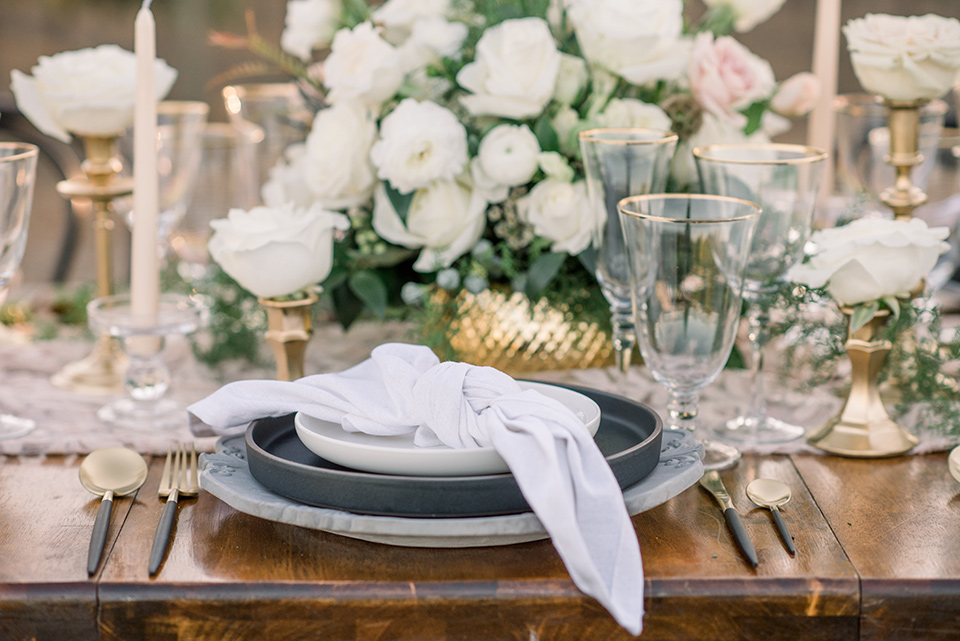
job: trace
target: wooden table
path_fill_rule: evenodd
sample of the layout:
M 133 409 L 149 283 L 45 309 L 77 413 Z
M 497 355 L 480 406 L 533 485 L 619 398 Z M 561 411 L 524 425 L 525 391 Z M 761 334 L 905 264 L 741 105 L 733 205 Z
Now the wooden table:
M 86 576 L 87 545 L 98 502 L 78 484 L 76 457 L 0 458 L 0 639 L 112 640 L 225 639 L 395 640 L 592 639 L 614 640 L 630 638 L 596 602 L 577 591 L 548 540 L 493 549 L 406 549 L 364 542 L 249 517 L 206 494 L 182 504 L 173 544 L 160 574 L 151 580 L 146 571 L 150 542 L 163 505 L 156 495 L 162 459 L 152 460 L 148 481 L 136 497 L 117 500 L 104 564 L 93 579 Z M 697 486 L 635 520 L 646 572 L 645 639 L 757 640 L 798 639 L 955 639 L 960 637 L 960 487 L 948 476 L 945 454 L 872 461 L 813 456 L 748 457 L 724 478 L 759 553 L 760 567 L 753 571 L 738 553 L 713 500 Z M 796 540 L 798 555 L 792 559 L 781 545 L 768 513 L 751 507 L 742 489 L 757 476 L 781 478 L 794 489 L 794 499 L 782 510 Z

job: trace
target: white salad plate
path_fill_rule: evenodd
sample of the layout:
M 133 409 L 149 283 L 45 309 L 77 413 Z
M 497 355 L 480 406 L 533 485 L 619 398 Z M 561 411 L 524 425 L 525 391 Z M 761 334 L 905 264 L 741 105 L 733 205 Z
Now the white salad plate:
M 316 455 L 333 463 L 356 470 L 386 474 L 426 476 L 465 476 L 507 473 L 510 469 L 493 447 L 456 449 L 445 446 L 427 447 L 415 446 L 413 433 L 393 436 L 374 435 L 346 431 L 338 424 L 297 413 L 294 422 L 297 435 L 306 447 Z M 521 388 L 536 391 L 563 404 L 579 417 L 590 435 L 594 436 L 599 428 L 601 416 L 600 408 L 594 400 L 578 392 L 550 384 L 520 381 Z

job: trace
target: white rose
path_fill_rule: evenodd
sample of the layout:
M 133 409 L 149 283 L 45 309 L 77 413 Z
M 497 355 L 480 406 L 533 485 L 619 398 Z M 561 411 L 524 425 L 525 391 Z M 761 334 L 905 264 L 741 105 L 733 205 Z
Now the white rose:
M 462 105 L 473 115 L 491 115 L 517 119 L 537 117 L 552 98 L 562 58 L 546 22 L 539 18 L 524 18 L 505 21 L 485 31 L 477 44 L 475 60 L 461 68 L 456 81 L 471 94 L 461 98 Z
M 626 98 L 622 99 L 615 98 L 609 102 L 603 112 L 595 118 L 599 127 L 610 128 L 640 128 L 667 131 L 671 129 L 671 121 L 669 117 L 660 107 L 635 99 Z
M 133 123 L 136 94 L 136 55 L 115 45 L 102 45 L 98 47 L 65 52 L 52 56 L 41 56 L 30 77 L 16 69 L 11 72 L 11 86 L 18 108 L 41 132 L 68 143 L 72 134 L 84 136 L 113 136 L 121 133 Z M 160 59 L 154 63 L 155 91 L 158 100 L 163 100 L 177 78 L 177 72 Z
M 303 60 L 310 60 L 313 49 L 329 46 L 337 29 L 342 9 L 342 0 L 289 0 L 286 7 L 285 26 L 281 34 L 280 44 L 283 50 Z
M 563 105 L 571 105 L 579 98 L 589 79 L 588 69 L 585 60 L 576 56 L 561 53 L 561 61 L 552 99 Z
M 805 115 L 813 109 L 820 95 L 821 89 L 821 82 L 814 74 L 807 72 L 801 72 L 790 77 L 781 84 L 771 101 L 771 110 L 783 116 L 794 118 Z
M 441 180 L 415 192 L 404 222 L 397 213 L 382 184 L 375 192 L 372 226 L 381 237 L 393 243 L 410 248 L 423 248 L 413 267 L 418 272 L 429 272 L 448 267 L 459 257 L 468 251 L 482 235 L 486 220 L 486 200 L 468 186 L 457 180 Z
M 382 39 L 370 23 L 361 23 L 351 30 L 341 29 L 334 37 L 330 53 L 324 64 L 325 83 L 329 90 L 328 99 L 332 102 L 355 99 L 369 105 L 379 105 L 394 95 L 402 83 L 404 75 L 400 55 L 394 47 Z
M 846 225 L 814 232 L 810 239 L 817 251 L 808 261 L 791 269 L 788 278 L 815 288 L 825 286 L 831 295 L 840 305 L 852 306 L 890 296 L 905 297 L 914 289 L 934 266 L 940 254 L 949 249 L 949 244 L 943 241 L 950 235 L 947 227 L 929 228 L 923 220 L 915 218 L 905 221 L 870 218 L 860 218 Z
M 683 0 L 569 0 L 568 13 L 581 48 L 586 59 L 603 67 L 636 85 L 644 85 L 662 80 L 680 79 L 685 69 L 690 52 L 690 42 L 681 37 L 683 29 Z
M 306 183 L 317 199 L 327 209 L 341 209 L 362 204 L 371 197 L 376 183 L 375 170 L 370 159 L 371 150 L 377 135 L 377 128 L 367 109 L 354 102 L 335 103 L 317 114 L 306 142 L 307 152 L 304 165 Z
M 419 19 L 413 26 L 413 30 L 410 36 L 399 49 L 403 67 L 408 72 L 413 71 L 446 57 L 455 57 L 460 50 L 468 32 L 467 25 L 457 22 L 449 22 L 439 16 Z
M 757 25 L 767 20 L 783 6 L 785 0 L 704 0 L 704 4 L 709 8 L 728 7 L 732 10 L 735 19 L 734 28 L 737 32 L 746 32 L 751 30 Z
M 403 44 L 414 30 L 416 22 L 424 18 L 443 18 L 450 11 L 450 0 L 386 0 L 373 14 L 374 23 L 384 26 L 385 36 L 388 42 L 397 45 Z
M 769 97 L 775 86 L 774 73 L 769 63 L 751 52 L 733 38 L 726 36 L 714 39 L 712 33 L 701 33 L 696 38 L 688 72 L 691 90 L 700 105 L 708 112 L 718 117 L 727 119 L 742 126 L 746 124 L 746 117 L 738 112 L 754 103 Z
M 307 155 L 306 144 L 293 144 L 285 150 L 284 154 L 270 170 L 268 179 L 261 188 L 261 197 L 266 207 L 277 208 L 291 203 L 300 208 L 308 208 L 317 203 L 317 198 L 306 182 L 306 163 Z
M 863 18 L 851 20 L 843 28 L 854 69 L 861 84 L 867 91 L 895 101 L 912 101 L 938 98 L 950 90 L 960 67 L 960 20 L 932 15 L 903 17 L 880 14 L 868 14 Z
M 380 140 L 375 143 L 371 151 L 371 158 L 378 171 L 378 177 L 389 181 L 394 188 L 403 194 L 425 187 L 436 180 L 450 180 L 461 173 L 467 163 L 468 157 L 466 129 L 451 111 L 430 101 L 419 102 L 409 98 L 402 101 L 381 123 Z
M 553 242 L 552 250 L 576 255 L 589 247 L 597 224 L 594 208 L 589 206 L 584 181 L 572 183 L 552 178 L 548 178 L 541 181 L 526 195 L 517 201 L 517 206 L 520 217 L 532 226 L 536 234 Z
M 528 126 L 503 124 L 492 129 L 483 138 L 480 143 L 477 156 L 484 174 L 497 183 L 510 187 L 522 185 L 530 181 L 538 168 L 538 156 L 541 151 L 538 140 Z
M 576 153 L 578 149 L 577 135 L 582 127 L 586 127 L 586 123 L 580 120 L 579 114 L 575 110 L 568 106 L 562 106 L 557 112 L 551 121 L 551 123 L 559 138 L 561 151 L 568 154 Z
M 256 207 L 249 211 L 233 208 L 226 218 L 210 221 L 214 231 L 208 246 L 211 257 L 244 288 L 261 298 L 273 298 L 291 294 L 324 280 L 332 268 L 334 229 L 346 230 L 349 226 L 349 220 L 341 214 L 325 211 L 317 204 L 309 209 L 299 209 L 290 204 L 280 208 Z

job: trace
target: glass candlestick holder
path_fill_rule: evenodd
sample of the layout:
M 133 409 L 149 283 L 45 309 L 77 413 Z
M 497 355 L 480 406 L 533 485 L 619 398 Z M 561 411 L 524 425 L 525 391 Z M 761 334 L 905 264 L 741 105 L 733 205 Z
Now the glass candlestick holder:
M 129 396 L 114 401 L 102 407 L 97 416 L 106 422 L 125 428 L 144 431 L 174 429 L 186 424 L 185 405 L 165 397 L 170 381 L 170 373 L 164 359 L 165 342 L 168 337 L 189 335 L 204 325 L 208 316 L 208 305 L 201 301 L 187 296 L 172 294 L 161 294 L 156 318 L 133 313 L 130 295 L 117 295 L 98 298 L 90 302 L 87 308 L 89 324 L 92 331 L 119 339 L 130 362 L 124 376 L 124 387 Z

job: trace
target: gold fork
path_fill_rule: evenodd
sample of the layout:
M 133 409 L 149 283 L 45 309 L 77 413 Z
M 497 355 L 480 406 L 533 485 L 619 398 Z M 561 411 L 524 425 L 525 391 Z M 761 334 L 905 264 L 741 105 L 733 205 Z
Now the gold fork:
M 149 560 L 149 575 L 155 575 L 163 560 L 170 538 L 178 504 L 178 499 L 197 496 L 199 489 L 197 466 L 197 456 L 193 444 L 190 445 L 189 462 L 186 446 L 181 443 L 170 447 L 165 461 L 158 492 L 159 496 L 167 500 L 156 531 Z

